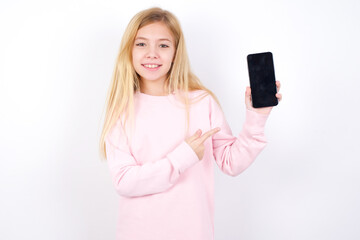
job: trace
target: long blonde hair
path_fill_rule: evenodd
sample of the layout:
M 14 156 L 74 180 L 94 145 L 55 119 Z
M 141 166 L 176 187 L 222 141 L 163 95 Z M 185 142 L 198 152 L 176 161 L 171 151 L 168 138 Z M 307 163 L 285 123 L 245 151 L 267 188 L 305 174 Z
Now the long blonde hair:
M 130 118 L 132 125 L 134 120 L 134 93 L 140 89 L 140 77 L 136 72 L 132 64 L 132 50 L 137 32 L 140 28 L 155 22 L 160 22 L 165 23 L 175 39 L 175 55 L 172 67 L 170 69 L 167 77 L 165 81 L 165 86 L 169 94 L 174 93 L 180 95 L 186 109 L 187 123 L 187 130 L 189 125 L 189 105 L 194 102 L 189 102 L 188 95 L 188 91 L 205 90 L 205 94 L 200 95 L 201 99 L 209 94 L 213 97 L 220 106 L 219 102 L 215 95 L 201 83 L 199 79 L 191 72 L 188 56 L 186 50 L 184 37 L 178 20 L 173 14 L 160 8 L 150 8 L 137 13 L 130 21 L 123 35 L 113 74 L 106 101 L 106 110 L 104 123 L 100 139 L 100 152 L 102 157 L 106 159 L 105 142 L 107 135 L 120 116 L 126 121 Z

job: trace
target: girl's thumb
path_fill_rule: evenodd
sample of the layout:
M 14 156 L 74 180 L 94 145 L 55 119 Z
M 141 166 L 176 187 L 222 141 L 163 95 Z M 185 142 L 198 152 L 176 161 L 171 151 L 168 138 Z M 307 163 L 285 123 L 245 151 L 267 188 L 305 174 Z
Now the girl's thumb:
M 247 87 L 245 94 L 245 103 L 248 109 L 249 107 L 250 109 L 251 101 L 251 91 L 250 87 Z

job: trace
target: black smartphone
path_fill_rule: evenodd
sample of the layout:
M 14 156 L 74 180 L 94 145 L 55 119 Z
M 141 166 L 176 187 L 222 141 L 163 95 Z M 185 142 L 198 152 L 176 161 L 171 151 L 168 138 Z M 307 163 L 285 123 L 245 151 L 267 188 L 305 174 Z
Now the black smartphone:
M 273 60 L 273 56 L 271 52 L 265 52 L 261 53 L 249 54 L 247 57 L 249 75 L 253 107 L 256 108 L 275 106 L 278 104 L 278 100 L 275 95 L 277 91 L 275 80 L 275 73 Z

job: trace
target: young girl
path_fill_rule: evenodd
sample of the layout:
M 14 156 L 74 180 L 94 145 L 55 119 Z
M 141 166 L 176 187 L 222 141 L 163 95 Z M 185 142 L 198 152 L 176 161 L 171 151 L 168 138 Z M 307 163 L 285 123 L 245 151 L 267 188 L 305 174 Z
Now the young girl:
M 272 108 L 253 109 L 249 86 L 245 92 L 246 119 L 240 134 L 234 137 L 217 100 L 214 94 L 200 83 L 198 78 L 191 72 L 183 35 L 178 21 L 174 15 L 159 8 L 152 8 L 140 12 L 131 20 L 123 36 L 107 100 L 107 110 L 101 138 L 101 150 L 107 160 L 111 176 L 116 190 L 119 195 L 119 205 L 117 231 L 117 240 L 207 240 L 214 239 L 214 172 L 213 159 L 225 174 L 236 176 L 247 168 L 265 146 L 264 125 Z M 277 98 L 281 100 L 281 95 L 277 93 Z

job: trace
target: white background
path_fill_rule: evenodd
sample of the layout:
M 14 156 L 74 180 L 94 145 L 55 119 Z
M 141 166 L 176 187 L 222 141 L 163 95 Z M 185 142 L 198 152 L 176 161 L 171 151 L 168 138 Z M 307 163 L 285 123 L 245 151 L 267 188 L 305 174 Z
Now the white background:
M 360 239 L 360 204 L 359 110 L 360 2 L 356 0 L 328 1 L 303 0 L 291 1 L 250 0 L 246 1 L 148 1 L 84 1 L 2 1 L 0 5 L 0 172 L 0 239 L 67 239 L 82 240 L 115 239 L 117 196 L 111 182 L 106 163 L 100 161 L 97 146 L 101 128 L 105 98 L 123 32 L 131 17 L 139 11 L 152 6 L 159 6 L 173 12 L 180 21 L 184 32 L 192 68 L 204 84 L 218 96 L 234 135 L 240 132 L 245 117 L 244 94 L 248 81 L 246 55 L 250 53 L 273 51 L 276 76 L 282 84 L 283 101 L 273 110 L 267 123 L 266 132 L 269 144 L 249 169 L 235 178 L 224 175 L 216 166 L 215 225 L 215 240 L 266 239 Z

